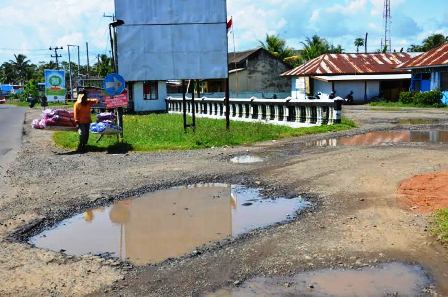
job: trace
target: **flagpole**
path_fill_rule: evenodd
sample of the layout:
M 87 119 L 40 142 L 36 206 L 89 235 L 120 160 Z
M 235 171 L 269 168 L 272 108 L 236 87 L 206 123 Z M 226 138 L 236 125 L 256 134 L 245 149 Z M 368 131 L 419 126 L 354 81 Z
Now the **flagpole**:
M 239 74 L 237 70 L 236 53 L 235 36 L 235 30 L 233 26 L 233 16 L 231 17 L 232 21 L 232 37 L 233 41 L 234 57 L 235 66 L 236 76 L 236 89 L 237 97 L 239 97 Z

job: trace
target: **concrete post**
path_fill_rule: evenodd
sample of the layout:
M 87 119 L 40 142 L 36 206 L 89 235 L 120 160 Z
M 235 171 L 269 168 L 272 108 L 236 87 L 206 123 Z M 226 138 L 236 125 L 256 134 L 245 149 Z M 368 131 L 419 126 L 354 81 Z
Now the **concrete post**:
M 335 100 L 334 103 L 334 123 L 336 124 L 340 124 L 342 120 L 342 100 Z
M 323 110 L 322 106 L 317 106 L 317 120 L 316 124 L 318 125 L 322 125 L 323 121 Z
M 283 108 L 283 117 L 282 121 L 285 122 L 287 122 L 290 115 L 289 116 L 289 111 L 290 111 L 288 106 L 285 105 L 281 108 Z
M 259 104 L 257 105 L 258 115 L 258 120 L 262 120 L 263 118 L 264 113 L 263 115 L 263 109 L 261 104 Z
M 313 109 L 309 106 L 304 107 L 306 108 L 306 118 L 305 123 L 307 124 L 311 124 L 312 110 Z

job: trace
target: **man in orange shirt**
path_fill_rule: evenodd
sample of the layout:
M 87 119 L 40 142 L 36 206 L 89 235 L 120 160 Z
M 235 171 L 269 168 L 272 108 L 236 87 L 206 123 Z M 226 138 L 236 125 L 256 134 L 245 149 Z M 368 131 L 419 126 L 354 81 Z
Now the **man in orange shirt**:
M 90 126 L 91 120 L 91 107 L 96 104 L 98 104 L 98 100 L 94 99 L 87 99 L 88 93 L 84 90 L 78 93 L 78 97 L 73 109 L 74 111 L 74 117 L 75 121 L 78 126 L 78 131 L 80 136 L 79 139 L 79 143 L 77 151 L 80 153 L 85 153 L 89 137 Z

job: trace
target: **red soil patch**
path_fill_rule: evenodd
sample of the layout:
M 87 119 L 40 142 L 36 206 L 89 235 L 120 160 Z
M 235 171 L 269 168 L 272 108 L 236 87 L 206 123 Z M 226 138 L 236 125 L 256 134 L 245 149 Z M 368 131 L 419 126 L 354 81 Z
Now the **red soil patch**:
M 399 202 L 416 211 L 422 213 L 430 213 L 443 208 L 448 208 L 448 172 L 437 172 L 423 175 L 419 175 L 403 181 L 398 188 Z

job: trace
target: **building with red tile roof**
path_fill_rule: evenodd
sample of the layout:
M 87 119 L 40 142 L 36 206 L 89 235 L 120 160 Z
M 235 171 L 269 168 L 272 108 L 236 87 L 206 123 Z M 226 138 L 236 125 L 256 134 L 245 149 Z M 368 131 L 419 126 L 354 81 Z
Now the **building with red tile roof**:
M 423 92 L 438 89 L 444 91 L 446 95 L 445 103 L 448 103 L 448 43 L 445 43 L 440 46 L 413 58 L 397 67 L 398 70 L 411 70 L 412 74 L 411 89 L 415 91 L 421 91 Z
M 304 64 L 282 74 L 282 76 L 292 77 L 292 97 L 300 99 L 305 98 L 305 93 L 313 95 L 319 92 L 325 96 L 333 92 L 338 96 L 343 97 L 350 93 L 353 93 L 354 101 L 359 103 L 366 102 L 375 97 L 382 97 L 390 99 L 398 98 L 399 93 L 404 90 L 408 90 L 411 76 L 409 70 L 403 69 L 397 69 L 397 66 L 407 62 L 413 57 L 408 53 L 352 53 L 348 54 L 324 54 Z

